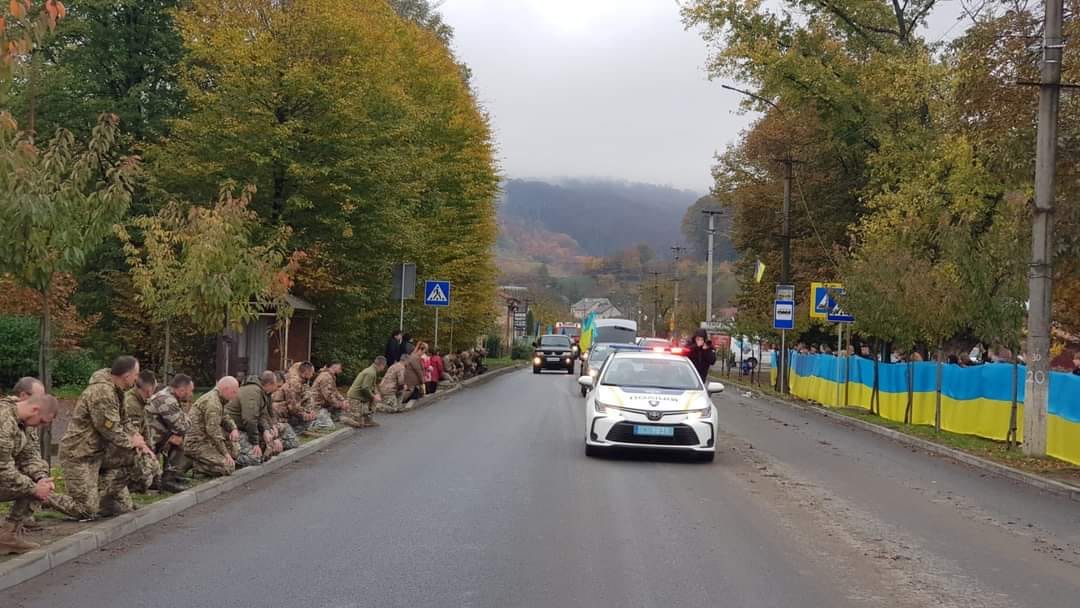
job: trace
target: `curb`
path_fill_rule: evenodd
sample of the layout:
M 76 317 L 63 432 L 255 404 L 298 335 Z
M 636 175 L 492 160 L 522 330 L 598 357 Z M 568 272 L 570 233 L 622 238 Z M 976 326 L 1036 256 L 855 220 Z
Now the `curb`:
M 1031 473 L 1025 472 L 975 455 L 854 418 L 830 411 L 822 407 L 791 401 L 760 393 L 757 398 L 796 409 L 816 413 L 837 423 L 854 427 L 888 438 L 905 445 L 919 448 L 933 454 L 949 458 L 955 461 L 1012 481 L 1025 484 L 1039 490 L 1080 502 L 1080 488 Z M 735 383 L 728 384 L 748 391 L 755 390 Z
M 215 479 L 135 511 L 105 521 L 35 550 L 0 563 L 0 590 L 12 587 L 86 554 L 98 550 L 123 537 L 213 499 L 240 486 L 244 485 L 341 441 L 355 432 L 354 428 L 343 428 L 287 452 L 259 466 L 241 469 L 229 476 Z M 418 409 L 434 404 L 468 387 L 484 384 L 498 377 L 521 369 L 524 365 L 518 364 L 492 371 L 469 380 L 420 402 Z
M 509 366 L 488 372 L 461 382 L 455 386 L 445 390 L 439 391 L 429 397 L 424 397 L 418 401 L 416 406 L 408 412 L 416 411 L 437 403 L 457 393 L 466 388 L 485 384 L 501 376 L 517 371 L 526 367 L 526 363 L 517 363 Z

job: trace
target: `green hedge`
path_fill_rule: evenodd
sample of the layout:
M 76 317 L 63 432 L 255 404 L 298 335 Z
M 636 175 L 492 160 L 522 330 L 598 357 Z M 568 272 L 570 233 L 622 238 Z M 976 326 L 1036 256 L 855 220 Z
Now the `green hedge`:
M 19 316 L 0 316 L 0 388 L 7 391 L 19 378 L 30 375 L 36 375 L 37 367 L 39 332 L 39 323 L 36 318 Z
M 91 375 L 96 371 L 104 366 L 90 351 L 82 350 L 57 352 L 51 364 L 53 385 L 57 387 L 82 387 L 87 384 Z

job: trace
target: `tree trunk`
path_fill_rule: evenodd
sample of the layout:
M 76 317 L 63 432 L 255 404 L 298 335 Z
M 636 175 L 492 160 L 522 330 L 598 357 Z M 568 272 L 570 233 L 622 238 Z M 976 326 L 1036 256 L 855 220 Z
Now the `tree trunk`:
M 941 427 L 942 395 L 943 373 L 943 345 L 939 343 L 937 353 L 936 388 L 935 421 L 935 430 L 940 433 Z
M 166 320 L 165 325 L 164 351 L 163 360 L 163 374 L 165 382 L 169 381 L 171 377 L 170 357 L 171 353 L 171 320 Z
M 904 424 L 911 424 L 913 415 L 913 392 L 914 370 L 914 363 L 908 360 L 907 367 L 907 403 L 905 413 Z
M 42 291 L 42 313 L 40 322 L 39 351 L 38 373 L 47 393 L 51 391 L 51 374 L 49 369 L 51 344 L 50 300 L 51 290 L 51 277 Z M 51 423 L 47 426 L 39 428 L 40 444 L 40 451 L 47 463 L 51 466 Z
M 879 378 L 879 363 L 878 343 L 875 341 L 874 357 L 873 361 L 874 365 L 874 372 L 872 394 L 870 408 L 872 414 L 880 415 Z
M 1010 417 L 1010 424 L 1007 436 L 1007 448 L 1011 449 L 1019 443 L 1017 435 L 1018 435 L 1018 379 L 1019 371 L 1017 358 L 1014 356 L 1013 362 L 1012 385 L 1012 394 Z M 1014 352 L 1018 353 L 1020 351 L 1016 350 Z

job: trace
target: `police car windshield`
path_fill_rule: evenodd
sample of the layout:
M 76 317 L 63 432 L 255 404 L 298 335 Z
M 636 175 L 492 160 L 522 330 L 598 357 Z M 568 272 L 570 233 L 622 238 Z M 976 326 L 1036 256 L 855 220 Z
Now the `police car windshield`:
M 608 365 L 601 383 L 610 386 L 680 390 L 702 390 L 700 377 L 686 359 L 675 360 L 638 357 L 616 357 Z
M 571 343 L 569 337 L 565 336 L 543 336 L 540 341 L 540 345 L 544 347 L 564 347 L 569 348 Z

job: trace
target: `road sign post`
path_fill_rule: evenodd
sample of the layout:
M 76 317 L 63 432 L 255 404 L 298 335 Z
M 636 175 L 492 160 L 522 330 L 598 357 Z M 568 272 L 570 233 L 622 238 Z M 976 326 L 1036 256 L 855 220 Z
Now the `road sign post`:
M 451 289 L 451 285 L 450 281 L 429 280 L 425 282 L 424 296 L 424 305 L 435 308 L 434 349 L 438 349 L 439 323 L 439 309 L 449 307 L 450 303 Z
M 774 304 L 774 328 L 781 331 L 781 347 L 778 359 L 778 388 L 781 394 L 785 394 L 787 385 L 787 368 L 786 331 L 794 329 L 794 319 L 795 303 L 793 299 L 794 293 L 794 286 L 782 285 L 777 285 L 777 295 L 790 295 L 792 299 L 785 300 L 777 299 Z

